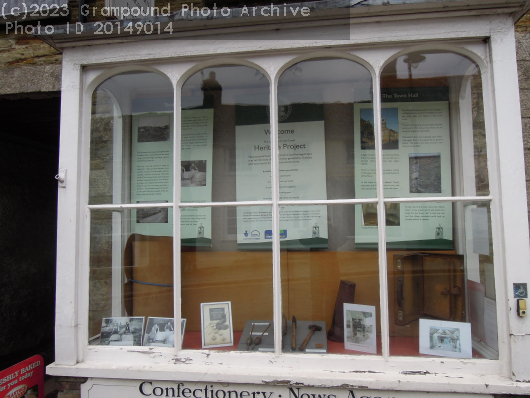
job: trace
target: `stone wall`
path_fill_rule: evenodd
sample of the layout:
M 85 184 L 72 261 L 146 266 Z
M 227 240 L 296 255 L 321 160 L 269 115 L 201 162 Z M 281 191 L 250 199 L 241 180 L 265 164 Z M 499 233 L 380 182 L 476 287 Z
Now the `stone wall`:
M 520 94 L 524 145 L 526 173 L 527 201 L 528 207 L 530 209 L 530 179 L 530 12 L 516 24 L 516 32 L 517 58 Z M 528 219 L 530 220 L 530 211 Z

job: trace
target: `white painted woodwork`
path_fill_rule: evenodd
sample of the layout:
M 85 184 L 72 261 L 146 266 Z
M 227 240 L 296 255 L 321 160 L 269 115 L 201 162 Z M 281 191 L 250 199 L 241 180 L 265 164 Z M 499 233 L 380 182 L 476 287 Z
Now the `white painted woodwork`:
M 276 40 L 272 26 L 263 35 L 269 39 L 255 40 L 259 34 L 250 27 L 230 30 L 200 39 L 151 40 L 91 46 L 88 50 L 81 42 L 64 49 L 60 166 L 68 169 L 68 186 L 59 192 L 57 283 L 56 362 L 48 367 L 48 374 L 69 376 L 124 379 L 175 380 L 234 383 L 302 383 L 307 386 L 335 387 L 348 386 L 379 390 L 449 392 L 494 394 L 509 393 L 530 393 L 530 367 L 527 359 L 530 348 L 530 320 L 516 316 L 511 284 L 530 281 L 530 260 L 522 138 L 513 25 L 511 17 L 498 8 L 495 14 L 482 12 L 434 13 L 404 15 L 381 22 L 377 15 L 351 23 L 351 34 L 348 40 L 327 39 L 337 27 L 321 25 L 293 27 L 293 32 L 300 33 L 307 29 L 321 33 L 322 40 L 288 40 L 289 32 L 284 30 L 284 40 Z M 174 184 L 174 203 L 155 204 L 151 207 L 174 207 L 174 242 L 180 242 L 180 207 L 269 205 L 273 206 L 272 230 L 279 230 L 278 208 L 282 204 L 378 203 L 381 322 L 383 352 L 381 356 L 313 355 L 280 354 L 281 304 L 279 234 L 273 234 L 273 275 L 276 352 L 251 354 L 238 352 L 195 351 L 154 347 L 111 347 L 87 346 L 89 223 L 90 211 L 102 209 L 124 209 L 152 206 L 129 204 L 88 205 L 89 126 L 92 91 L 104 80 L 115 74 L 135 70 L 155 71 L 167 76 L 175 87 L 174 164 L 180 164 L 180 91 L 185 80 L 203 67 L 222 64 L 247 65 L 260 70 L 270 81 L 272 169 L 272 201 L 220 203 L 180 203 L 180 184 Z M 282 72 L 296 62 L 317 57 L 338 56 L 353 60 L 367 67 L 373 77 L 374 111 L 380 114 L 379 75 L 384 65 L 401 54 L 421 49 L 443 49 L 469 56 L 480 66 L 483 80 L 491 196 L 478 197 L 472 192 L 453 197 L 387 199 L 383 198 L 382 153 L 380 146 L 376 149 L 377 198 L 321 201 L 279 201 L 278 174 L 276 85 Z M 490 201 L 495 262 L 500 360 L 484 360 L 425 357 L 390 357 L 384 211 L 384 202 L 419 202 Z M 180 318 L 180 244 L 174 244 L 175 317 Z M 175 341 L 180 342 L 180 328 L 175 328 Z M 380 117 L 375 116 L 376 131 L 380 131 Z

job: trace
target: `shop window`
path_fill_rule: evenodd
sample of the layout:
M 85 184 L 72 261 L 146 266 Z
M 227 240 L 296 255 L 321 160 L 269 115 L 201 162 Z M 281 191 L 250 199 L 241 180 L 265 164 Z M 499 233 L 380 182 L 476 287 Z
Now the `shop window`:
M 278 106 L 279 200 L 300 203 L 279 207 L 282 289 L 282 310 L 291 324 L 296 318 L 297 328 L 297 343 L 287 352 L 304 353 L 309 352 L 355 354 L 381 354 L 378 248 L 377 240 L 361 249 L 354 220 L 364 205 L 372 210 L 364 216 L 377 232 L 377 206 L 376 202 L 363 205 L 339 204 L 309 204 L 313 201 L 339 200 L 360 198 L 356 175 L 365 160 L 355 155 L 356 135 L 360 128 L 360 118 L 354 114 L 358 106 L 365 106 L 373 118 L 372 77 L 368 69 L 356 62 L 347 59 L 331 58 L 302 61 L 290 67 L 280 75 L 278 86 Z M 323 329 L 312 336 L 305 350 L 300 351 L 301 342 L 308 333 L 308 327 L 314 323 Z M 373 188 L 371 197 L 375 198 L 376 175 L 374 170 L 364 175 L 366 187 Z
M 497 324 L 493 252 L 489 199 L 477 203 L 475 197 L 488 197 L 489 189 L 481 74 L 478 65 L 465 56 L 449 52 L 422 51 L 405 54 L 389 62 L 381 73 L 381 137 L 386 218 L 386 242 L 388 266 L 388 292 L 390 347 L 390 355 L 426 355 L 498 359 Z M 441 197 L 449 198 L 441 202 L 435 199 Z
M 180 348 L 296 354 L 311 353 L 457 357 L 498 359 L 492 225 L 481 74 L 478 66 L 466 56 L 444 51 L 409 52 L 388 61 L 380 76 L 380 100 L 374 101 L 374 73 L 360 63 L 344 58 L 315 58 L 285 66 L 275 88 L 263 71 L 243 65 L 210 66 L 188 76 L 177 91 L 181 106 L 179 117 L 174 117 L 174 87 L 168 79 L 156 73 L 139 72 L 116 75 L 98 86 L 92 97 L 89 204 L 90 216 L 89 344 L 110 345 L 154 345 Z M 270 92 L 277 93 L 271 113 Z M 173 319 L 182 319 L 179 328 Z
M 269 80 L 258 70 L 246 66 L 228 65 L 202 69 L 188 78 L 182 87 L 181 135 L 181 207 L 180 211 L 181 265 L 181 315 L 187 320 L 182 349 L 208 349 L 260 352 L 274 352 L 272 245 L 263 239 L 266 230 L 272 231 L 271 206 L 235 206 L 238 202 L 271 201 L 270 178 L 270 137 Z M 231 202 L 231 206 L 199 207 L 183 203 Z M 252 344 L 245 344 L 253 325 Z M 262 340 L 258 345 L 253 343 L 257 336 Z M 258 179 L 263 185 L 252 185 Z M 262 223 L 258 226 L 253 224 L 257 219 Z
M 104 82 L 93 92 L 90 134 L 90 160 L 89 205 L 126 204 L 128 208 L 108 210 L 90 210 L 90 225 L 89 340 L 91 344 L 108 345 L 142 345 L 142 337 L 145 326 L 143 317 L 173 318 L 173 265 L 171 239 L 173 228 L 173 144 L 174 140 L 173 115 L 173 87 L 167 78 L 153 72 L 136 72 L 117 75 Z

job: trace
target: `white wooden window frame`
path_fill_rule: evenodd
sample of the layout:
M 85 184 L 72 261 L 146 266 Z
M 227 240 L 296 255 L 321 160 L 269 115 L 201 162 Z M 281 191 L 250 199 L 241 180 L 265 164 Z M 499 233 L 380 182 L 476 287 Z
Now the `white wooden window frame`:
M 273 383 L 280 380 L 319 386 L 360 386 L 376 389 L 489 393 L 529 392 L 530 366 L 526 363 L 530 345 L 530 324 L 515 314 L 515 300 L 510 294 L 512 282 L 527 282 L 530 278 L 526 193 L 513 22 L 508 15 L 388 21 L 375 27 L 369 22 L 355 24 L 350 40 L 260 40 L 258 50 L 249 30 L 248 40 L 224 41 L 154 41 L 101 45 L 87 49 L 71 47 L 64 50 L 61 118 L 60 167 L 68 170 L 67 188 L 59 190 L 56 338 L 56 360 L 47 373 L 68 376 L 163 380 L 194 380 L 242 383 Z M 166 75 L 174 86 L 175 117 L 174 164 L 180 164 L 180 90 L 187 78 L 202 68 L 224 64 L 246 65 L 260 70 L 270 81 L 272 169 L 272 201 L 218 203 L 170 203 L 165 206 L 174 208 L 174 298 L 175 318 L 180 318 L 180 211 L 182 207 L 269 205 L 273 207 L 272 229 L 279 230 L 279 206 L 299 204 L 348 204 L 377 203 L 379 224 L 379 273 L 383 356 L 363 356 L 308 354 L 281 354 L 281 293 L 279 235 L 273 234 L 273 269 L 275 352 L 258 354 L 169 349 L 146 347 L 103 347 L 87 345 L 89 280 L 89 244 L 90 210 L 146 207 L 150 205 L 88 205 L 88 189 L 91 95 L 94 89 L 109 77 L 127 71 L 152 71 Z M 477 196 L 385 199 L 382 190 L 382 150 L 376 133 L 377 199 L 365 199 L 302 201 L 280 201 L 279 194 L 277 135 L 277 84 L 282 72 L 297 62 L 320 57 L 339 57 L 353 60 L 365 66 L 372 73 L 375 115 L 381 114 L 380 73 L 387 62 L 403 53 L 423 49 L 452 51 L 469 57 L 479 65 L 482 75 L 486 127 L 490 196 Z M 496 360 L 404 357 L 389 357 L 389 335 L 384 203 L 393 202 L 421 202 L 475 202 L 489 202 L 491 206 L 500 359 Z M 174 184 L 173 198 L 180 198 L 180 184 Z M 323 38 L 333 27 L 313 27 L 322 31 Z M 175 341 L 180 342 L 180 328 L 175 328 Z M 376 117 L 376 132 L 381 130 L 380 118 Z

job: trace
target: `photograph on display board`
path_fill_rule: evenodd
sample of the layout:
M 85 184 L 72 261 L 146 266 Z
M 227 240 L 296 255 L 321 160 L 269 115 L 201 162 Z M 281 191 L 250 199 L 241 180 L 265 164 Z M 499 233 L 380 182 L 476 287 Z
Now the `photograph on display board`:
M 409 185 L 410 193 L 441 193 L 441 153 L 409 153 Z
M 201 303 L 201 320 L 202 342 L 202 347 L 205 348 L 229 346 L 234 344 L 232 323 L 231 302 L 216 302 L 212 303 Z
M 136 223 L 169 223 L 169 208 L 158 208 L 152 208 L 136 209 Z M 168 203 L 168 200 L 161 200 L 159 201 L 137 201 L 137 203 Z
M 381 141 L 383 151 L 382 166 L 384 196 L 390 198 L 403 198 L 436 196 L 443 197 L 452 195 L 451 170 L 451 142 L 448 95 L 446 88 L 438 90 L 437 88 L 415 89 L 411 93 L 386 92 L 384 98 L 397 100 L 382 104 Z M 453 225 L 452 203 L 430 203 L 418 201 L 413 203 L 397 203 L 386 207 L 386 229 L 387 247 L 392 249 L 435 250 L 453 250 L 453 241 L 452 237 Z M 354 132 L 355 140 L 354 155 L 359 162 L 355 170 L 355 186 L 356 198 L 373 198 L 377 196 L 377 190 L 373 178 L 376 168 L 373 104 L 354 104 Z M 355 243 L 358 248 L 376 248 L 378 238 L 376 205 L 364 204 L 355 208 Z
M 399 133 L 398 112 L 398 108 L 384 108 L 380 110 L 382 114 L 381 124 L 382 132 L 381 137 L 383 150 L 390 149 L 399 149 Z M 373 110 L 370 108 L 365 108 L 360 110 L 361 124 L 361 150 L 375 150 L 375 145 Z
M 133 346 L 141 346 L 142 344 L 143 329 L 144 323 L 144 317 L 111 317 L 102 319 L 101 336 L 99 345 Z
M 362 226 L 378 226 L 377 215 L 377 203 L 370 203 L 368 204 L 362 204 Z M 400 203 L 385 203 L 386 219 L 386 226 L 400 226 Z
M 149 317 L 147 321 L 143 342 L 143 346 L 151 346 L 174 347 L 174 318 L 153 317 Z M 181 326 L 181 337 L 183 341 L 186 322 L 186 319 L 182 319 Z
M 181 187 L 202 187 L 206 186 L 207 176 L 207 160 L 186 160 L 181 162 Z
M 444 321 L 427 319 L 420 319 L 420 329 L 419 352 L 425 354 L 436 356 L 452 357 L 457 358 L 472 358 L 471 324 L 469 323 Z
M 170 115 L 165 115 L 163 116 L 143 116 L 139 117 L 138 122 L 138 135 L 137 139 L 138 143 L 156 142 L 169 141 L 171 136 L 170 131 Z
M 343 308 L 344 314 L 344 339 L 345 349 L 375 354 L 377 352 L 376 341 L 376 327 L 375 306 L 371 306 L 355 304 L 349 304 L 345 303 Z

